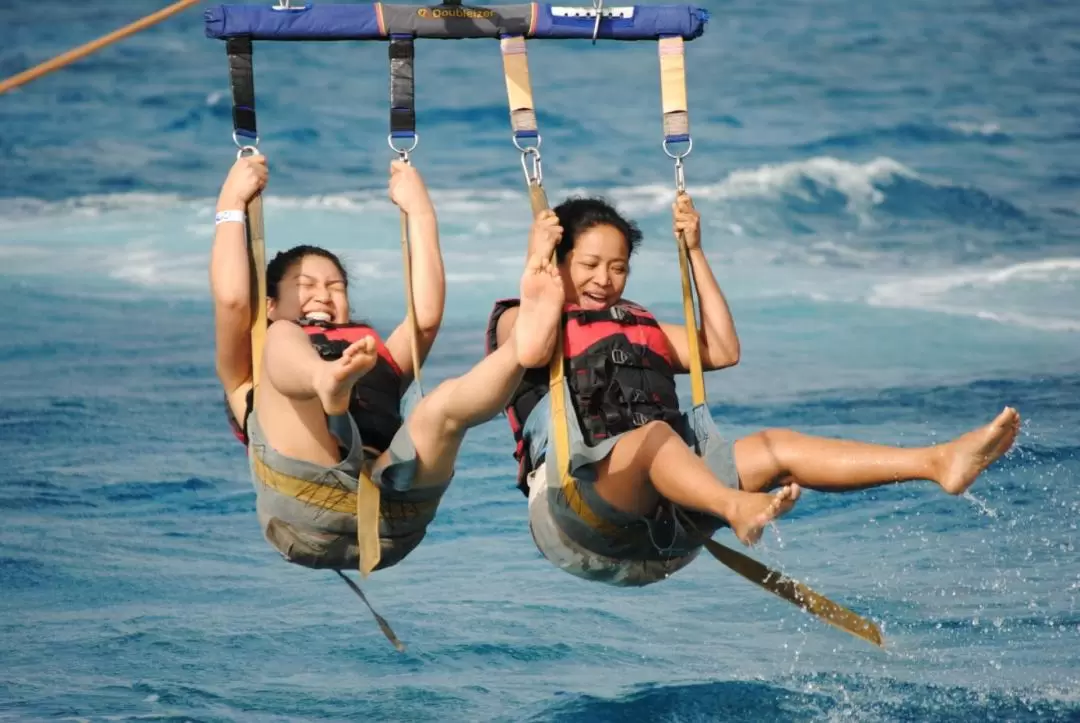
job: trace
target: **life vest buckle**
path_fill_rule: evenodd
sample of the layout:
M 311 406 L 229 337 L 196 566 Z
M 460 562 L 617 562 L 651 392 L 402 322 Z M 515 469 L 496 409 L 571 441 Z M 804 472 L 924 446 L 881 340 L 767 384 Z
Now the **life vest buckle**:
M 609 308 L 609 312 L 612 318 L 624 325 L 631 325 L 637 323 L 637 317 L 621 305 L 614 305 Z

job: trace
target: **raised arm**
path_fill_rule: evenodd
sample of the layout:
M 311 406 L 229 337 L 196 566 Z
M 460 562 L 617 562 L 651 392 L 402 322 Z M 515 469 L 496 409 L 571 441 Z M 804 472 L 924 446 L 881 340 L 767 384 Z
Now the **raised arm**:
M 740 360 L 740 345 L 732 316 L 726 300 L 715 278 L 701 246 L 700 217 L 688 195 L 680 194 L 674 206 L 674 231 L 676 235 L 683 234 L 686 241 L 699 303 L 699 341 L 703 367 L 707 371 L 734 366 Z M 680 371 L 688 371 L 690 362 L 689 341 L 685 324 L 665 324 L 660 324 L 682 368 Z
M 244 216 L 247 204 L 267 184 L 268 172 L 265 156 L 258 155 L 237 159 L 222 186 L 217 203 L 217 217 L 210 266 L 210 283 L 214 307 L 216 354 L 214 364 L 236 419 L 243 419 L 246 393 L 251 388 L 252 370 L 250 327 L 253 318 L 250 270 Z
M 394 161 L 390 168 L 389 192 L 392 201 L 407 214 L 411 253 L 412 291 L 418 338 L 419 361 L 422 365 L 436 338 L 443 317 L 445 300 L 445 272 L 440 248 L 436 213 L 421 175 L 415 167 L 401 161 Z M 411 379 L 415 374 L 411 351 L 412 327 L 407 315 L 386 340 L 387 348 L 406 378 Z

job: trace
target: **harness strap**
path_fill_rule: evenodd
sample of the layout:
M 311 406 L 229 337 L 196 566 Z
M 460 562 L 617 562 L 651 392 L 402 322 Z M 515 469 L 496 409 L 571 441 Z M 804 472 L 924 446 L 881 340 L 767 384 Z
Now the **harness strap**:
M 253 389 L 260 383 L 267 324 L 265 230 L 261 193 L 249 200 L 246 211 L 246 227 L 249 256 L 252 265 L 250 270 L 255 282 L 252 289 L 252 317 L 250 330 L 252 358 L 252 375 Z M 251 39 L 247 37 L 238 37 L 227 40 L 226 45 L 233 102 L 232 114 L 234 131 L 233 138 L 240 150 L 239 155 L 258 153 L 258 139 L 256 117 L 252 54 L 253 48 Z
M 684 39 L 680 36 L 661 37 L 658 42 L 661 74 L 661 86 L 663 117 L 663 129 L 665 141 L 669 143 L 690 141 L 687 95 L 685 79 Z
M 282 493 L 316 506 L 340 512 L 353 512 L 358 516 L 357 535 L 360 574 L 365 578 L 377 566 L 381 558 L 381 547 L 378 537 L 378 524 L 380 509 L 380 492 L 365 471 L 359 475 L 357 493 L 316 484 L 280 473 L 267 467 L 256 454 L 252 454 L 253 468 L 264 483 Z M 267 306 L 265 232 L 261 192 L 249 201 L 246 210 L 246 228 L 251 271 L 254 282 L 252 290 L 252 320 L 250 329 L 252 360 L 252 392 L 259 385 L 268 324 Z M 257 153 L 258 140 L 252 55 L 253 45 L 250 37 L 235 37 L 226 42 L 233 102 L 232 116 L 234 129 L 233 138 L 240 150 L 238 155 Z M 400 651 L 404 648 L 384 620 L 372 608 L 356 585 L 346 580 L 368 606 L 384 633 Z
M 533 217 L 550 208 L 542 183 L 539 149 L 541 140 L 538 130 L 528 67 L 527 49 L 524 36 L 503 36 L 500 43 L 515 147 L 521 151 Z M 577 482 L 569 472 L 569 439 L 568 414 L 565 403 L 567 383 L 565 378 L 564 353 L 565 316 L 564 317 L 549 366 L 550 427 L 556 465 L 562 491 L 572 509 L 593 528 L 614 534 L 617 528 L 598 516 L 581 496 Z M 535 137 L 535 145 L 522 145 L 521 140 Z M 533 160 L 531 173 L 527 162 L 529 155 Z M 553 251 L 552 263 L 556 261 Z
M 405 652 L 406 647 L 396 635 L 386 620 L 379 614 L 375 610 L 359 586 L 353 581 L 345 576 L 343 572 L 339 570 L 334 571 L 356 594 L 368 608 L 385 637 L 392 643 L 399 652 Z
M 390 76 L 390 133 L 388 137 L 389 147 L 398 154 L 400 161 L 410 163 L 410 153 L 419 145 L 415 125 L 415 75 L 414 68 L 415 50 L 412 35 L 392 35 L 388 45 Z M 401 242 L 405 299 L 410 332 L 410 350 L 413 367 L 413 376 L 421 397 L 423 393 L 421 361 L 419 351 L 419 329 L 416 319 L 413 293 L 411 247 L 407 212 L 402 211 L 400 215 Z
M 414 67 L 415 52 L 413 38 L 407 35 L 392 35 L 388 45 L 388 50 L 390 65 L 390 136 L 394 139 L 407 139 L 412 142 L 416 137 L 416 129 Z
M 531 209 L 534 217 L 550 207 L 542 183 L 542 171 L 540 149 L 542 139 L 539 133 L 529 73 L 526 41 L 524 35 L 503 35 L 500 40 L 505 80 L 507 91 L 514 145 L 521 153 L 521 161 L 526 177 Z
M 304 503 L 329 511 L 349 514 L 357 511 L 357 498 L 365 493 L 359 485 L 357 491 L 321 484 L 282 473 L 270 467 L 256 454 L 251 454 L 252 466 L 258 479 L 266 486 L 281 494 L 294 498 Z M 395 519 L 425 515 L 435 510 L 439 503 L 439 498 L 415 502 L 400 502 L 396 500 L 380 500 L 371 527 L 376 530 L 376 540 L 379 521 L 385 516 L 383 512 L 391 512 Z M 368 474 L 364 473 L 360 476 L 374 486 Z
M 833 626 L 880 647 L 884 647 L 883 635 L 877 624 L 819 594 L 805 585 L 769 568 L 750 557 L 707 538 L 704 543 L 706 548 L 716 559 L 735 572 L 773 594 L 794 604 L 805 611 Z M 675 512 L 690 529 L 697 530 L 696 526 L 682 510 L 675 508 Z
M 534 106 L 529 75 L 526 41 L 524 36 L 503 36 L 500 41 L 510 112 L 511 125 L 515 139 L 539 137 L 536 114 Z
M 381 546 L 378 535 L 381 501 L 380 489 L 375 485 L 366 472 L 361 472 L 358 478 L 355 511 L 357 518 L 357 535 L 360 575 L 365 578 L 376 568 L 381 559 Z
M 672 155 L 668 148 L 669 144 L 687 142 L 692 144 L 689 127 L 685 69 L 685 46 L 682 37 L 663 37 L 658 40 L 658 48 L 661 77 L 661 93 L 663 117 L 663 145 L 666 153 Z M 682 297 L 684 316 L 689 346 L 692 401 L 695 406 L 705 403 L 706 398 L 697 319 L 694 304 L 694 293 L 692 287 L 692 268 L 684 236 L 680 234 L 677 240 L 682 286 Z M 685 192 L 682 159 L 691 151 L 687 150 L 674 156 L 676 166 L 676 191 L 679 195 Z

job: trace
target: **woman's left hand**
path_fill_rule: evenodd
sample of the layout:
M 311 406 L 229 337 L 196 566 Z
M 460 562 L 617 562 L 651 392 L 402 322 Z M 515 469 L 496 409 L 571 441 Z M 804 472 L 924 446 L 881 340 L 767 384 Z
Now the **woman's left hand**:
M 700 248 L 701 240 L 700 216 L 694 207 L 693 203 L 688 194 L 680 192 L 673 206 L 673 213 L 674 219 L 673 228 L 676 238 L 683 237 L 687 250 L 691 251 Z

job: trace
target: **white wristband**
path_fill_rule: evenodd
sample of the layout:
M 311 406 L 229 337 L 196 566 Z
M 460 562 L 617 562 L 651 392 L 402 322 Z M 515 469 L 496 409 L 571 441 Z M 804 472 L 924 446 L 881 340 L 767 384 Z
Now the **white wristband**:
M 215 216 L 215 226 L 219 225 L 223 223 L 232 222 L 244 223 L 246 219 L 245 211 L 237 210 L 227 210 L 223 211 L 217 212 Z

